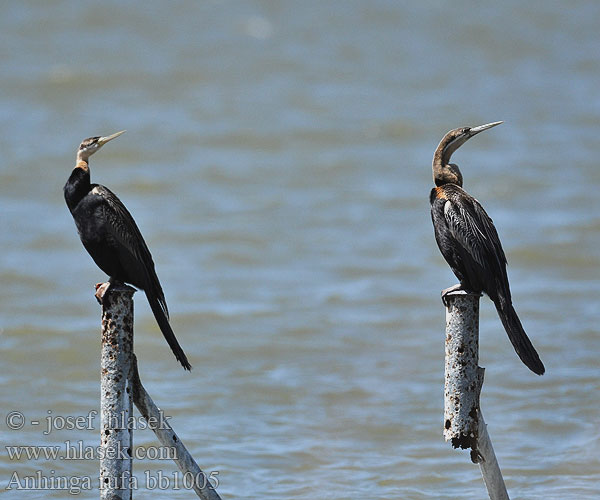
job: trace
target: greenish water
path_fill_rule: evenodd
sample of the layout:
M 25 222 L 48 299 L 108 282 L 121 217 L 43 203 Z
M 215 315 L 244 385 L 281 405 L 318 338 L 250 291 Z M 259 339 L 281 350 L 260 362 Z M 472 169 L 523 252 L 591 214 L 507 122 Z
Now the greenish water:
M 30 421 L 62 416 L 86 416 L 99 407 L 99 311 L 92 284 L 106 279 L 83 250 L 61 194 L 83 137 L 129 130 L 91 159 L 92 179 L 115 190 L 133 213 L 151 249 L 168 302 L 175 331 L 195 369 L 189 375 L 181 370 L 160 334 L 142 293 L 136 294 L 136 350 L 144 383 L 206 472 L 217 471 L 222 498 L 281 498 L 481 499 L 486 495 L 478 468 L 442 440 L 444 314 L 438 292 L 456 281 L 435 246 L 428 207 L 433 149 L 448 129 L 504 119 L 505 124 L 470 141 L 457 155 L 467 190 L 481 201 L 495 221 L 507 255 L 515 306 L 548 371 L 536 378 L 519 362 L 488 299 L 482 299 L 480 364 L 486 368 L 482 407 L 511 498 L 590 499 L 600 495 L 599 343 L 600 243 L 598 140 L 600 133 L 599 5 L 587 2 L 510 2 L 486 6 L 463 2 L 189 2 L 5 2 L 0 19 L 0 210 L 0 306 L 0 489 L 6 498 L 65 498 L 65 491 L 5 491 L 13 474 L 81 478 L 98 476 L 97 460 L 11 459 L 5 446 L 57 446 L 63 451 L 65 440 L 98 446 L 98 418 L 91 429 L 44 431 Z M 146 459 L 135 463 L 141 496 L 152 495 L 146 475 L 173 478 L 173 463 Z M 10 430 L 6 419 L 10 411 L 23 413 L 27 424 Z M 136 445 L 148 448 L 157 444 L 149 431 L 135 433 Z M 190 498 L 184 489 L 167 493 L 170 498 Z M 81 491 L 79 498 L 98 498 L 94 489 Z

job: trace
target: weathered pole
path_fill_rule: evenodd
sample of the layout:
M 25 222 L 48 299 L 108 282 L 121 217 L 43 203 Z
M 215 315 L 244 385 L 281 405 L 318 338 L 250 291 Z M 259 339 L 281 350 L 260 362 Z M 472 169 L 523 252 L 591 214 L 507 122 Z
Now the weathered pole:
M 500 471 L 480 408 L 480 394 L 483 382 L 484 369 L 478 366 L 479 334 L 479 299 L 482 294 L 456 290 L 445 295 L 446 313 L 445 376 L 444 405 L 444 436 L 446 441 L 450 440 L 454 448 L 471 449 L 471 459 L 473 463 L 478 463 L 491 500 L 510 500 Z
M 101 500 L 131 500 L 135 482 L 132 478 L 133 434 L 133 402 L 163 446 L 167 447 L 173 452 L 171 456 L 184 476 L 184 484 L 189 485 L 202 500 L 221 500 L 211 481 L 218 483 L 218 478 L 214 472 L 207 477 L 194 460 L 146 391 L 140 381 L 135 354 L 133 352 L 133 296 L 135 289 L 126 285 L 105 283 L 97 286 L 96 297 L 102 306 L 101 406 L 101 437 L 100 488 Z
M 183 475 L 186 484 L 190 485 L 200 499 L 205 500 L 222 500 L 215 489 L 219 479 L 212 472 L 209 477 L 202 471 L 163 415 L 162 411 L 156 405 L 144 388 L 140 380 L 136 360 L 134 354 L 132 377 L 131 382 L 134 402 L 139 411 L 164 447 L 173 451 L 172 457 Z M 211 481 L 215 482 L 214 486 Z
M 133 401 L 130 378 L 133 356 L 133 296 L 135 289 L 126 285 L 111 285 L 104 284 L 97 287 L 96 297 L 102 306 L 101 382 L 101 444 L 100 467 L 100 500 L 130 500 L 132 496 L 132 467 L 133 431 L 131 423 L 133 415 Z

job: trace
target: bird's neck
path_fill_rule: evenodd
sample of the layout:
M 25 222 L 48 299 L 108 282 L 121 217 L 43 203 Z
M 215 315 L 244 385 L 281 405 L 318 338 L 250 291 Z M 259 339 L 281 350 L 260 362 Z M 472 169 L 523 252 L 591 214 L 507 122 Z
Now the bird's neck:
M 433 166 L 433 178 L 436 186 L 441 186 L 447 184 L 454 184 L 462 187 L 463 180 L 462 175 L 457 165 L 449 163 L 445 164 L 440 161 L 434 161 Z
M 64 193 L 66 202 L 71 212 L 89 191 L 91 186 L 89 165 L 87 161 L 78 158 L 77 163 L 64 187 Z
M 89 166 L 88 161 L 79 157 L 78 156 L 76 164 L 75 169 L 80 169 L 84 171 L 88 171 L 89 173 Z

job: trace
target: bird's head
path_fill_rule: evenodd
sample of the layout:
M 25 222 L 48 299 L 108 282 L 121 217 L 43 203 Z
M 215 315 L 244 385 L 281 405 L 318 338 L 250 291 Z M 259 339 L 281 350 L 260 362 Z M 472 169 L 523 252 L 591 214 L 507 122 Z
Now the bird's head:
M 106 136 L 97 136 L 84 139 L 80 145 L 77 154 L 77 159 L 82 160 L 87 162 L 88 158 L 97 151 L 105 144 L 111 140 L 119 136 L 125 132 L 125 130 Z
M 433 163 L 433 173 L 434 181 L 438 186 L 443 184 L 450 183 L 456 184 L 462 187 L 462 175 L 457 165 L 450 163 L 450 159 L 453 153 L 468 140 L 479 133 L 502 123 L 502 121 L 498 121 L 475 127 L 462 127 L 451 130 L 441 140 L 434 154 Z

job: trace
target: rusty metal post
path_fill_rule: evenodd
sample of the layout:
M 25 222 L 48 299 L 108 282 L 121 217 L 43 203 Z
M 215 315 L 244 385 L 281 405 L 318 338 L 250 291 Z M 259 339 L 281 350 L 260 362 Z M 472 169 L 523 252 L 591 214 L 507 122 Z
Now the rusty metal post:
M 132 369 L 133 351 L 133 296 L 135 289 L 126 285 L 110 285 L 106 283 L 97 288 L 96 296 L 102 307 L 101 387 L 101 447 L 100 470 L 100 500 L 130 500 L 132 496 L 132 469 L 133 437 L 133 398 L 130 383 L 130 373 Z
M 476 450 L 476 442 L 478 433 L 477 414 L 479 407 L 479 398 L 482 382 L 478 374 L 478 338 L 479 294 L 471 294 L 461 290 L 447 294 L 445 360 L 444 423 L 444 436 L 447 441 L 451 439 L 453 448 L 459 448 Z
M 444 408 L 444 436 L 446 441 L 450 440 L 454 448 L 471 449 L 471 459 L 473 463 L 478 463 L 491 500 L 510 500 L 500 471 L 480 408 L 480 394 L 483 382 L 484 369 L 478 366 L 479 334 L 479 299 L 482 294 L 469 292 L 462 290 L 457 290 L 446 294 L 445 298 L 447 306 L 446 316 L 445 373 Z

